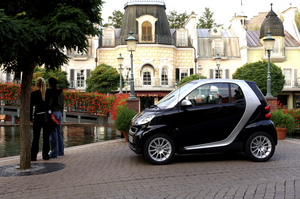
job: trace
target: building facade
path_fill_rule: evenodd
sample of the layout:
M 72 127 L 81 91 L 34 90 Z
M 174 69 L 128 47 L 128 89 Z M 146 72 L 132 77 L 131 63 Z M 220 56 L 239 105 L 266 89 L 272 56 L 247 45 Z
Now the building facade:
M 284 19 L 284 24 L 273 11 L 261 13 L 248 21 L 246 16 L 243 12 L 242 8 L 240 12 L 236 13 L 231 21 L 231 29 L 221 29 L 217 27 L 213 27 L 210 29 L 196 29 L 196 14 L 192 13 L 187 21 L 185 25 L 189 33 L 189 38 L 195 47 L 197 54 L 197 72 L 209 78 L 218 78 L 217 74 L 220 73 L 219 78 L 232 78 L 232 74 L 240 67 L 246 63 L 250 63 L 259 61 L 268 60 L 266 52 L 263 45 L 263 41 L 269 28 L 273 32 L 272 36 L 275 40 L 273 51 L 271 53 L 271 61 L 282 69 L 286 82 L 283 91 L 279 94 L 278 99 L 288 108 L 300 108 L 299 70 L 300 70 L 300 43 L 299 31 L 295 23 L 295 7 L 290 7 L 281 13 Z M 270 26 L 263 24 L 270 15 L 272 15 L 272 19 L 276 22 Z M 221 58 L 220 68 L 217 68 L 215 59 L 218 54 Z M 261 28 L 266 32 L 260 32 Z M 279 35 L 277 31 L 281 31 Z
M 125 10 L 121 29 L 116 29 L 112 27 L 102 28 L 103 33 L 100 39 L 100 45 L 97 51 L 98 59 L 98 64 L 103 63 L 119 69 L 117 58 L 121 55 L 124 59 L 122 66 L 123 70 L 121 72 L 126 83 L 130 85 L 131 71 L 131 54 L 127 49 L 127 45 L 126 40 L 129 36 L 129 32 L 133 31 L 133 36 L 137 41 L 136 49 L 133 53 L 133 62 L 134 84 L 135 95 L 140 101 L 140 110 L 144 109 L 150 105 L 155 104 L 158 100 L 166 95 L 176 87 L 178 81 L 194 73 L 195 63 L 195 58 L 194 49 L 188 38 L 188 30 L 184 28 L 172 31 L 169 27 L 167 17 L 165 11 L 166 7 L 164 1 L 160 0 L 142 1 L 136 0 L 134 1 L 129 1 L 125 4 L 124 9 Z M 128 89 L 123 88 L 123 92 L 131 91 L 128 85 Z

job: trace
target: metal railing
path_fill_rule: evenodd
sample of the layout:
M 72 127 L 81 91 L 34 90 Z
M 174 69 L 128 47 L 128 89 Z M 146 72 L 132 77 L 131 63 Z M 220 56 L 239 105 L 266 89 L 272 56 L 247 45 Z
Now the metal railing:
M 159 44 L 172 45 L 176 45 L 176 42 L 173 36 L 163 35 L 143 35 L 133 34 L 133 35 L 137 40 L 138 38 L 138 44 Z M 126 45 L 126 38 L 127 40 L 128 36 L 120 36 L 120 37 L 115 39 L 115 45 L 105 45 L 105 43 L 101 42 L 101 47 L 114 47 L 120 45 Z
M 136 87 L 158 87 L 171 88 L 175 88 L 176 85 L 177 87 L 176 81 L 172 80 L 164 81 L 162 82 L 160 78 L 158 79 L 151 79 L 150 85 L 149 82 L 149 81 L 144 82 L 143 79 L 139 79 L 134 81 L 135 88 Z M 130 84 L 131 83 L 127 84 L 130 85 Z

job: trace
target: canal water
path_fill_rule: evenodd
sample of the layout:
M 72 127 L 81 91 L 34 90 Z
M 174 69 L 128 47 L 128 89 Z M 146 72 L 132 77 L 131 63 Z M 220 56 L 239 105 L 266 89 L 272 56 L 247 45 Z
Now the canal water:
M 117 136 L 117 130 L 113 127 L 108 126 L 88 125 L 82 125 L 77 124 L 73 125 L 62 125 L 62 132 L 64 144 L 65 147 L 77 146 L 91 143 L 100 142 L 120 138 L 120 136 Z M 20 155 L 20 130 L 19 126 L 0 126 L 0 158 L 5 157 Z M 42 148 L 42 134 L 41 132 L 40 145 L 40 152 Z M 32 136 L 32 126 L 31 128 L 31 138 Z

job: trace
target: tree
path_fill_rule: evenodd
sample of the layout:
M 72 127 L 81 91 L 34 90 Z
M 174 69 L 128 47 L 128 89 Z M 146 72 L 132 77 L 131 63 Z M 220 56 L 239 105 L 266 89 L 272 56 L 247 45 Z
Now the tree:
M 51 77 L 53 77 L 57 79 L 58 81 L 58 87 L 61 89 L 67 89 L 69 86 L 70 85 L 67 79 L 67 72 L 61 70 L 60 68 L 56 69 L 51 69 L 47 70 L 44 68 L 40 68 L 36 67 L 34 70 L 33 77 L 32 86 L 36 85 L 35 84 L 36 79 L 39 77 L 41 77 L 45 79 L 46 83 L 48 83 L 48 79 Z
M 296 10 L 295 15 L 295 22 L 298 28 L 299 31 L 300 29 L 300 10 L 298 10 L 300 9 Z
M 199 74 L 193 74 L 189 76 L 182 79 L 178 84 L 178 86 L 180 86 L 188 82 L 195 80 L 203 79 L 207 79 L 207 77 L 203 76 L 199 76 Z
M 205 7 L 205 10 L 202 15 L 199 19 L 197 24 L 197 28 L 208 29 L 212 28 L 214 24 L 215 20 L 214 21 L 213 16 L 214 12 L 211 12 L 209 8 Z M 222 25 L 216 25 L 219 27 Z
M 268 62 L 266 61 L 256 61 L 258 62 L 251 63 L 247 63 L 243 66 L 237 69 L 235 73 L 232 75 L 233 79 L 238 79 L 252 81 L 256 82 L 258 87 L 259 87 L 263 94 L 266 95 L 267 91 L 267 80 Z M 281 92 L 284 86 L 285 82 L 285 77 L 282 73 L 282 69 L 271 62 L 270 64 L 271 86 L 271 92 L 274 97 L 278 96 L 278 93 Z
M 105 27 L 112 26 L 115 28 L 121 28 L 122 24 L 122 22 L 124 14 L 119 10 L 116 11 L 115 9 L 112 14 L 113 15 L 108 17 L 109 23 L 105 23 L 103 26 Z
M 183 25 L 188 18 L 188 16 L 186 12 L 178 14 L 177 11 L 174 10 L 169 12 L 171 14 L 167 15 L 167 18 L 169 23 L 169 27 L 174 29 L 178 29 L 183 27 Z
M 96 70 L 91 71 L 91 76 L 86 80 L 87 86 L 86 92 L 90 92 L 95 91 L 101 93 L 111 93 L 119 87 L 120 79 L 120 75 L 116 69 L 112 67 L 105 64 L 100 64 L 94 69 Z M 124 81 L 122 77 L 122 83 L 124 86 Z
M 0 0 L 0 65 L 2 64 L 7 73 L 13 71 L 17 73 L 22 73 L 21 91 L 20 120 L 21 118 L 20 131 L 20 169 L 28 169 L 31 167 L 30 148 L 31 143 L 29 113 L 31 86 L 34 68 L 43 65 L 47 68 L 58 68 L 62 65 L 68 63 L 68 58 L 64 53 L 64 49 L 70 50 L 77 47 L 78 51 L 83 53 L 87 50 L 88 42 L 87 35 L 98 35 L 99 31 L 95 24 L 100 24 L 101 20 L 101 8 L 104 0 L 92 0 L 72 1 L 62 0 L 34 1 Z

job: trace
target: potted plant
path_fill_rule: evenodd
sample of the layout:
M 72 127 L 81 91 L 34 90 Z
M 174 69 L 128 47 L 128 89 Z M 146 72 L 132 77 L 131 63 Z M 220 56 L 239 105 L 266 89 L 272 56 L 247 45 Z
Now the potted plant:
M 280 109 L 277 110 L 271 113 L 271 119 L 276 127 L 278 139 L 285 139 L 286 134 L 289 133 L 293 133 L 295 129 L 295 122 L 293 117 L 289 114 Z
M 127 106 L 123 105 L 120 105 L 118 110 L 117 111 L 117 115 L 115 123 L 115 126 L 117 130 L 122 131 L 120 132 L 124 135 L 125 141 L 128 141 L 128 134 L 130 126 L 131 121 L 133 117 L 137 114 L 134 110 L 128 109 Z

